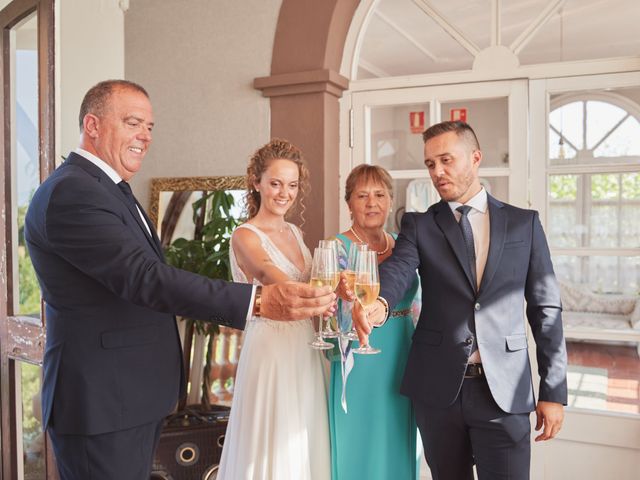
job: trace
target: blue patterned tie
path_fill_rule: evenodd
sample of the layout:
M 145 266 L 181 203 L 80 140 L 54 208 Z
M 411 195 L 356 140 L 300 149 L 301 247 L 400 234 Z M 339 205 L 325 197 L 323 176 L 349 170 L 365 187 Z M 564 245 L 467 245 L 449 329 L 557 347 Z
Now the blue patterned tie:
M 472 208 L 467 205 L 461 205 L 455 209 L 461 214 L 461 217 L 459 223 L 463 236 L 471 269 L 474 288 L 474 290 L 477 290 L 477 284 L 476 261 L 473 232 L 468 217 L 468 215 Z

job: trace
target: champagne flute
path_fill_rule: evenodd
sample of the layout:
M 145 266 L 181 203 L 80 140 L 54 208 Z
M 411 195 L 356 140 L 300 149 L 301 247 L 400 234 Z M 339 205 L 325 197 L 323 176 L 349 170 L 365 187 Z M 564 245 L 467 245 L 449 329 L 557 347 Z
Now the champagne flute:
M 316 248 L 314 252 L 311 271 L 310 285 L 320 287 L 330 285 L 335 289 L 339 278 L 335 261 L 335 257 L 332 249 L 324 248 Z M 322 350 L 327 349 L 331 349 L 335 346 L 328 342 L 324 341 L 322 329 L 323 321 L 323 317 L 321 315 L 318 323 L 318 330 L 313 341 L 308 343 L 312 348 Z
M 349 250 L 346 270 L 344 271 L 347 283 L 347 287 L 355 294 L 356 267 L 359 255 L 368 250 L 368 244 L 359 244 L 352 242 Z M 351 321 L 351 328 L 345 333 L 342 334 L 343 338 L 350 340 L 358 340 L 358 335 Z
M 320 240 L 319 244 L 319 248 L 326 248 L 333 251 L 335 259 L 335 265 L 336 281 L 334 287 L 334 291 L 340 279 L 339 274 L 340 269 L 339 266 L 338 247 L 337 240 L 333 239 L 331 240 Z M 336 338 L 340 336 L 340 332 L 338 322 L 337 315 L 332 315 L 326 319 L 325 328 L 322 333 L 323 338 Z
M 380 289 L 378 270 L 377 253 L 371 249 L 361 253 L 358 257 L 356 268 L 355 293 L 358 301 L 363 308 L 374 303 L 378 297 Z M 365 344 L 353 350 L 354 353 L 363 354 L 376 354 L 382 351 L 367 344 Z M 365 309 L 365 316 L 368 314 Z

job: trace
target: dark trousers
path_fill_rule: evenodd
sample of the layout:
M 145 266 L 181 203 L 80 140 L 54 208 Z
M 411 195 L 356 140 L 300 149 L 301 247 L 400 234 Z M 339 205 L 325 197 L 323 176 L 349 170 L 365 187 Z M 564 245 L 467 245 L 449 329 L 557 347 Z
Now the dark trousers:
M 446 408 L 433 408 L 416 401 L 413 402 L 417 422 L 423 442 L 425 456 L 434 480 L 473 480 L 473 464 L 475 463 L 479 480 L 528 480 L 530 467 L 530 431 L 529 414 L 511 414 L 503 412 L 494 401 L 484 376 L 465 379 L 460 393 L 453 404 Z
M 54 427 L 49 427 L 48 431 L 51 439 L 61 480 L 149 480 L 154 456 L 162 428 L 162 420 L 124 430 L 96 435 L 79 435 L 57 434 Z

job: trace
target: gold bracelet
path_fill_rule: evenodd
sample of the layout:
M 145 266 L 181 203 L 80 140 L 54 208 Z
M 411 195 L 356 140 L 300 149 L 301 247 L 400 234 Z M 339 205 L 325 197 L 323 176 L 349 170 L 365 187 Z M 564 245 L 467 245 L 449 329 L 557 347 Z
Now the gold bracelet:
M 374 325 L 374 328 L 378 328 L 384 325 L 388 319 L 389 315 L 389 308 L 388 303 L 384 298 L 380 296 L 376 299 L 382 303 L 385 309 L 385 313 L 384 318 L 382 322 L 376 325 Z
M 262 316 L 261 315 L 261 311 L 262 291 L 262 287 L 261 285 L 257 285 L 255 291 L 253 310 L 253 316 L 258 317 Z

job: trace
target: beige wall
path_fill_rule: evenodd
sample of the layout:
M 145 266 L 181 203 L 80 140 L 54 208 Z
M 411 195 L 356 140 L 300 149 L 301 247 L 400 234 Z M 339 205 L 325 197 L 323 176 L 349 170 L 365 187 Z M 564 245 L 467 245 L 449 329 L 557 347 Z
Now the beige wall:
M 251 86 L 254 78 L 269 75 L 275 31 L 281 0 L 243 0 L 238 2 L 229 0 L 133 0 L 125 16 L 125 74 L 127 79 L 138 82 L 148 89 L 153 104 L 156 124 L 153 145 L 145 160 L 146 164 L 132 183 L 137 196 L 145 206 L 148 200 L 150 177 L 240 175 L 245 174 L 248 157 L 256 148 L 270 140 L 270 117 L 269 100 Z
M 64 0 L 56 2 L 56 116 L 56 161 L 77 147 L 79 138 L 78 113 L 83 96 L 90 87 L 102 80 L 124 77 L 124 15 L 116 0 Z

